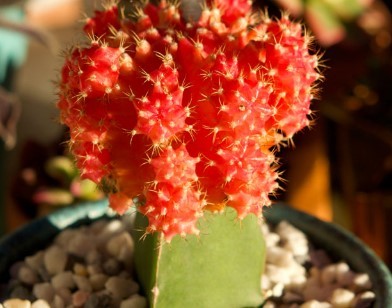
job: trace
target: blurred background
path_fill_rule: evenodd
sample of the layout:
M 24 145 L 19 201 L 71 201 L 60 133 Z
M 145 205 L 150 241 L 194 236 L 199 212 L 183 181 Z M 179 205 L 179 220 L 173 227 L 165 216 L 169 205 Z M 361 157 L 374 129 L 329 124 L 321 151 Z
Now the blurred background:
M 319 98 L 313 105 L 316 121 L 312 128 L 295 137 L 295 148 L 284 148 L 281 154 L 282 170 L 287 181 L 277 199 L 325 220 L 337 223 L 352 231 L 375 250 L 392 269 L 392 205 L 392 23 L 390 2 L 385 0 L 260 0 L 255 2 L 255 6 L 268 8 L 271 15 L 279 15 L 282 10 L 287 11 L 297 20 L 304 22 L 315 38 L 314 49 L 322 52 L 325 78 Z M 0 144 L 0 233 L 5 234 L 36 217 L 63 206 L 84 200 L 95 200 L 103 197 L 93 183 L 81 180 L 66 149 L 66 131 L 58 122 L 55 86 L 63 60 L 61 52 L 78 40 L 83 17 L 99 7 L 100 0 L 32 0 L 22 1 L 0 0 L 0 133 L 2 140 Z

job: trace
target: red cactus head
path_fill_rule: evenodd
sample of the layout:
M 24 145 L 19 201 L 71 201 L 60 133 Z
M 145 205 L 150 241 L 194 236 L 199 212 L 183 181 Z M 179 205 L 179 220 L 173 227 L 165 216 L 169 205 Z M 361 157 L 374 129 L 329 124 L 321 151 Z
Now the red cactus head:
M 196 223 L 206 209 L 215 210 L 228 206 L 235 208 L 240 219 L 251 213 L 261 216 L 263 206 L 270 204 L 269 195 L 278 188 L 273 149 L 277 144 L 292 137 L 294 133 L 308 125 L 314 83 L 319 77 L 317 70 L 318 57 L 308 52 L 310 38 L 304 35 L 300 25 L 292 22 L 285 16 L 275 21 L 260 13 L 254 14 L 248 0 L 226 1 L 215 0 L 204 6 L 199 21 L 187 23 L 178 5 L 164 1 L 157 6 L 150 4 L 136 10 L 136 19 L 122 18 L 115 4 L 86 21 L 85 31 L 93 41 L 90 46 L 75 48 L 66 60 L 63 70 L 58 105 L 61 111 L 61 119 L 71 130 L 71 147 L 84 176 L 102 185 L 109 193 L 111 206 L 120 213 L 125 212 L 135 199 L 139 200 L 138 209 L 149 218 L 148 232 L 161 231 L 169 241 L 176 234 L 198 233 Z

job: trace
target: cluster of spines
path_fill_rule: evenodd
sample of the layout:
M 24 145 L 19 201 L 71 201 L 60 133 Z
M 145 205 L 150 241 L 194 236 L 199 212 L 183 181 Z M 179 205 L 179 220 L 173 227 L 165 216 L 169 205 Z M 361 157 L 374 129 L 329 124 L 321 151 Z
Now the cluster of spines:
M 263 206 L 270 204 L 269 195 L 278 188 L 275 157 L 271 149 L 309 124 L 310 102 L 312 98 L 314 83 L 319 77 L 317 70 L 318 57 L 309 53 L 309 38 L 303 35 L 301 26 L 290 21 L 286 15 L 275 21 L 260 13 L 252 14 L 250 1 L 238 0 L 235 6 L 226 6 L 225 1 L 215 0 L 204 5 L 199 20 L 191 23 L 182 18 L 180 4 L 163 1 L 157 6 L 148 4 L 130 19 L 121 18 L 116 4 L 109 5 L 86 22 L 85 31 L 92 40 L 90 46 L 75 49 L 67 58 L 63 69 L 59 104 L 62 121 L 71 128 L 71 147 L 84 176 L 102 184 L 109 193 L 112 207 L 122 214 L 137 196 L 143 203 L 138 209 L 149 218 L 148 232 L 162 231 L 169 242 L 174 235 L 198 234 L 196 223 L 206 208 L 215 209 L 230 206 L 236 209 L 240 220 L 251 213 L 260 217 Z

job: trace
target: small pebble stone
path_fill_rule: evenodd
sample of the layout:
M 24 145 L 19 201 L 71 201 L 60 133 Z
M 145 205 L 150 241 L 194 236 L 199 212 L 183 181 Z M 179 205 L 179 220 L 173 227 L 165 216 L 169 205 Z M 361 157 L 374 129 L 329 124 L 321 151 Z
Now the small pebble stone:
M 75 287 L 75 283 L 72 272 L 71 271 L 68 271 L 60 273 L 52 277 L 51 282 L 54 288 L 56 289 L 60 289 L 64 288 L 71 289 Z
M 58 295 L 55 295 L 55 296 L 51 304 L 51 307 L 54 308 L 65 308 L 65 303 L 63 299 L 63 298 Z
M 67 262 L 67 255 L 65 251 L 60 247 L 56 245 L 48 248 L 45 253 L 43 259 L 44 257 L 44 264 L 49 274 L 53 274 L 52 275 L 60 273 L 64 270 Z
M 33 290 L 33 295 L 37 298 L 45 300 L 48 302 L 50 302 L 53 300 L 55 293 L 54 287 L 50 283 L 46 282 L 42 283 L 39 283 L 34 285 Z
M 98 291 L 101 290 L 105 288 L 105 283 L 107 282 L 108 278 L 109 277 L 105 274 L 101 273 L 96 273 L 98 274 L 94 274 L 89 277 L 90 283 L 94 291 Z
M 37 299 L 39 300 L 34 301 L 31 306 L 31 308 L 51 308 L 47 301 L 46 301 L 42 299 Z
M 122 301 L 120 305 L 120 308 L 146 308 L 147 306 L 147 302 L 146 298 L 141 296 L 137 294 L 134 295 L 127 299 Z
M 355 275 L 353 279 L 353 288 L 356 292 L 360 292 L 365 291 L 371 289 L 372 285 L 368 274 L 364 273 L 359 273 Z
M 106 249 L 109 254 L 114 257 L 119 256 L 122 254 L 123 247 L 128 246 L 127 250 L 132 256 L 133 250 L 133 241 L 129 233 L 125 231 L 122 232 L 114 236 L 107 242 Z
M 372 307 L 376 297 L 373 291 L 366 291 L 357 295 L 356 296 L 353 302 L 353 307 L 356 308 L 367 308 Z
M 90 295 L 90 293 L 82 290 L 79 290 L 74 293 L 73 292 L 72 299 L 72 305 L 76 307 L 82 307 L 88 299 Z
M 355 297 L 355 294 L 349 290 L 338 288 L 333 291 L 330 301 L 334 308 L 347 308 L 351 307 L 351 305 Z
M 87 276 L 88 274 L 88 272 L 86 266 L 80 263 L 75 263 L 73 267 L 73 271 L 76 275 L 81 276 Z
M 73 275 L 73 279 L 75 283 L 77 288 L 80 290 L 87 291 L 85 292 L 91 293 L 92 291 L 92 287 L 90 281 L 87 277 L 83 276 Z
M 21 282 L 26 284 L 27 285 L 33 285 L 38 282 L 38 276 L 36 272 L 26 265 L 22 265 L 19 269 L 18 276 L 18 278 Z
M 301 305 L 300 308 L 332 308 L 331 304 L 330 304 L 326 302 L 322 302 L 315 300 L 310 300 L 312 301 L 308 301 Z
M 13 298 L 13 299 L 6 300 L 3 304 L 4 308 L 31 308 L 31 304 L 30 301 L 26 300 L 19 299 Z
M 105 286 L 106 290 L 112 294 L 114 298 L 124 299 L 138 292 L 139 291 L 139 287 L 137 283 L 129 279 L 127 279 L 116 277 L 110 277 L 105 284 Z
M 75 237 L 71 238 L 67 246 L 67 251 L 70 253 L 75 255 L 75 256 L 83 258 L 86 254 L 87 255 L 89 251 L 95 248 L 95 241 L 92 236 L 82 233 L 77 233 Z

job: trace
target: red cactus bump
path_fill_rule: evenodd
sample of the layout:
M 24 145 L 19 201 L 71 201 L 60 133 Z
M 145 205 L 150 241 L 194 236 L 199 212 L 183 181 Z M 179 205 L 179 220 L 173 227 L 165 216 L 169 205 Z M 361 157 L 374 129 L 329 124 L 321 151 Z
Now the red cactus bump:
M 175 234 L 199 233 L 195 224 L 205 210 L 219 210 L 227 206 L 233 207 L 241 219 L 252 213 L 260 217 L 263 207 L 270 204 L 269 195 L 278 188 L 274 153 L 276 145 L 289 139 L 298 131 L 309 124 L 310 108 L 315 81 L 320 77 L 317 71 L 318 56 L 308 51 L 310 40 L 299 24 L 292 22 L 286 15 L 274 21 L 261 13 L 252 13 L 251 2 L 246 0 L 226 1 L 214 0 L 204 5 L 199 20 L 192 22 L 185 21 L 177 1 L 163 1 L 157 6 L 150 4 L 136 10 L 131 18 L 124 17 L 115 4 L 108 5 L 88 20 L 84 29 L 91 41 L 89 46 L 75 47 L 66 59 L 62 72 L 58 105 L 61 111 L 61 121 L 70 127 L 71 137 L 70 146 L 84 177 L 101 184 L 109 194 L 111 207 L 122 214 L 137 200 L 138 209 L 149 218 L 148 232 L 162 231 L 169 242 Z

